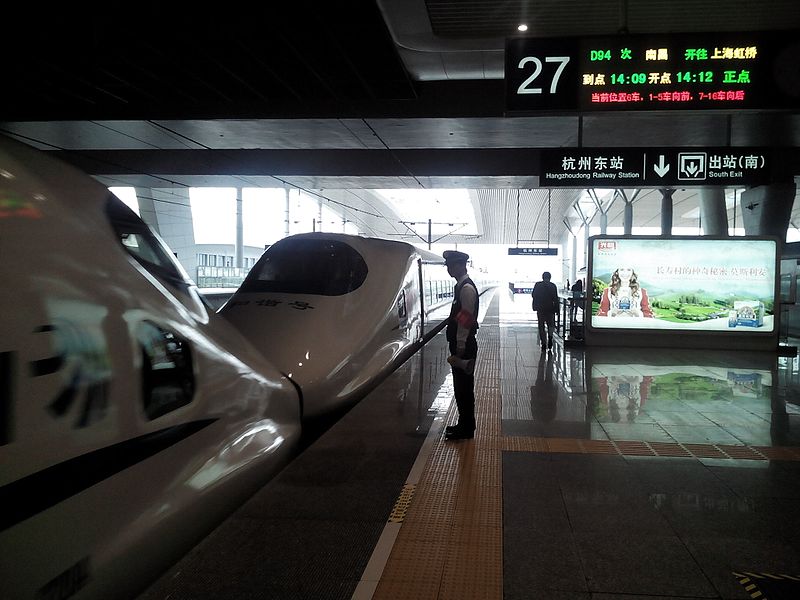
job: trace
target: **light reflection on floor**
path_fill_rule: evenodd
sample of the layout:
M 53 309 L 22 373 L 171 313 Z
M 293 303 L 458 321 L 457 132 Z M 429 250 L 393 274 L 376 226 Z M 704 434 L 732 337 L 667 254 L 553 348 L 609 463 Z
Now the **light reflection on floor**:
M 530 298 L 500 293 L 503 434 L 507 436 L 565 437 L 602 440 L 634 440 L 652 442 L 762 446 L 800 446 L 800 360 L 763 352 L 640 348 L 564 347 L 558 343 L 550 353 L 541 353 L 534 314 L 530 307 Z

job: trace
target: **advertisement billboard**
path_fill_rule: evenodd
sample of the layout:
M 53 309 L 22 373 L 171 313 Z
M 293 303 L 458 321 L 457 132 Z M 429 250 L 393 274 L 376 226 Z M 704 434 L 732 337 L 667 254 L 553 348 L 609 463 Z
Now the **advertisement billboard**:
M 688 332 L 712 332 L 716 335 L 747 335 L 772 334 L 776 331 L 775 312 L 777 267 L 777 240 L 764 238 L 678 238 L 597 236 L 590 240 L 589 275 L 591 299 L 587 322 L 589 330 L 656 330 L 679 333 Z

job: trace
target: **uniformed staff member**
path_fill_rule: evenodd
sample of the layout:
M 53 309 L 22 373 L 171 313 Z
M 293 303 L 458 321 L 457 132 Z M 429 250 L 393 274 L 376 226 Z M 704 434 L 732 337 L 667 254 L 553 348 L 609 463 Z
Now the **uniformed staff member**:
M 447 358 L 452 367 L 454 391 L 459 417 L 457 425 L 446 427 L 446 440 L 470 439 L 474 437 L 475 425 L 474 407 L 475 403 L 474 390 L 474 368 L 477 351 L 476 333 L 478 328 L 477 319 L 479 304 L 478 290 L 467 274 L 467 263 L 469 256 L 463 252 L 448 250 L 443 253 L 449 276 L 456 279 L 453 296 L 454 298 L 447 324 L 446 335 L 451 356 Z

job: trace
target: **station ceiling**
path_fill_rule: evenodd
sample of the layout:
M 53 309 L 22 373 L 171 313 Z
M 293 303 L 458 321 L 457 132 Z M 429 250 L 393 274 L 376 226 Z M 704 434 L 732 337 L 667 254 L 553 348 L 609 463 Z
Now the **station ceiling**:
M 529 36 L 548 37 L 715 31 L 788 31 L 800 29 L 800 4 L 794 0 L 616 0 L 349 0 L 345 2 L 294 1 L 282 3 L 229 3 L 206 10 L 193 3 L 140 2 L 122 12 L 78 3 L 15 8 L 0 43 L 5 64 L 0 109 L 0 130 L 78 165 L 107 184 L 171 189 L 190 186 L 297 187 L 314 192 L 375 236 L 397 235 L 399 216 L 371 190 L 398 188 L 469 188 L 482 233 L 468 242 L 512 244 L 520 240 L 557 240 L 581 220 L 574 206 L 581 198 L 584 216 L 592 218 L 591 203 L 580 189 L 545 190 L 539 187 L 538 161 L 541 150 L 558 148 L 770 146 L 794 154 L 800 146 L 800 108 L 779 112 L 558 113 L 516 116 L 505 113 L 503 66 L 505 38 L 517 35 L 516 25 L 527 22 Z M 660 226 L 661 193 L 649 189 L 624 191 L 634 202 L 634 226 Z M 697 189 L 676 190 L 673 226 L 699 228 Z M 616 201 L 608 210 L 608 224 L 621 226 L 624 202 Z M 737 217 L 732 201 L 728 218 L 733 225 Z M 466 241 L 455 234 L 445 241 Z

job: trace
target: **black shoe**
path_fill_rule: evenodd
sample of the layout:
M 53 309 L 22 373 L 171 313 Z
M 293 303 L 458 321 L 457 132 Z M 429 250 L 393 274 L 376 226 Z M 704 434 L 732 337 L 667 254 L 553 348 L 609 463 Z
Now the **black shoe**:
M 450 426 L 446 426 L 445 431 L 446 434 L 448 434 L 458 430 L 458 425 L 448 425 Z
M 447 440 L 451 440 L 472 439 L 474 436 L 474 432 L 471 432 L 459 430 L 454 430 L 454 431 L 446 433 L 445 438 Z
M 548 342 L 548 349 L 552 349 L 553 343 L 552 339 L 551 338 Z

